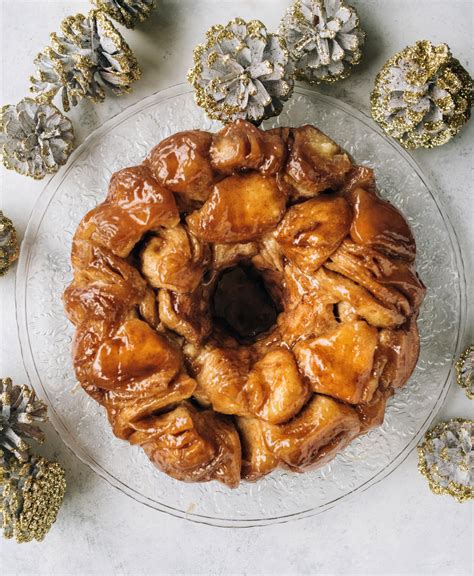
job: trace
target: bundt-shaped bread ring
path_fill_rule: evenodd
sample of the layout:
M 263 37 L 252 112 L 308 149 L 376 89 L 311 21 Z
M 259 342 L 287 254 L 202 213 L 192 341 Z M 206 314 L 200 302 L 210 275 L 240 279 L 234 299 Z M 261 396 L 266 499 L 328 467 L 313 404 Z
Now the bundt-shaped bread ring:
M 113 174 L 106 199 L 84 217 L 75 234 L 72 251 L 74 278 L 64 295 L 65 309 L 76 328 L 73 357 L 76 375 L 83 388 L 105 408 L 115 435 L 143 448 L 153 463 L 172 477 L 186 482 L 217 480 L 233 488 L 243 479 L 256 480 L 280 466 L 297 471 L 324 464 L 357 436 L 382 423 L 387 399 L 409 379 L 418 358 L 419 346 L 416 318 L 426 290 L 414 271 L 415 243 L 407 222 L 396 208 L 378 196 L 372 169 L 355 165 L 338 145 L 313 126 L 263 131 L 244 121 L 236 121 L 215 134 L 198 131 L 178 133 L 157 145 L 142 164 Z

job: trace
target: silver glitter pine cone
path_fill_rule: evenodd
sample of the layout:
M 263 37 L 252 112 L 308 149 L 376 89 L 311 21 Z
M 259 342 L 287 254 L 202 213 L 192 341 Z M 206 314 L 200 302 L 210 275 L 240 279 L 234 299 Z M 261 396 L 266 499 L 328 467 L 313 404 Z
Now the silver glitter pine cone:
M 56 462 L 51 462 L 42 457 L 30 456 L 26 462 L 21 463 L 13 459 L 8 459 L 0 477 L 0 516 L 3 533 L 5 538 L 14 538 L 20 543 L 36 540 L 42 541 L 56 519 L 58 512 L 63 501 L 66 488 L 65 474 L 63 468 Z
M 54 105 L 47 103 L 40 103 L 30 98 L 25 98 L 15 105 L 6 105 L 1 109 L 0 124 L 0 143 L 2 154 L 2 161 L 5 167 L 36 179 L 41 179 L 47 174 L 56 172 L 61 165 L 65 164 L 74 146 L 74 136 L 72 124 Z
M 155 6 L 155 0 L 91 0 L 99 9 L 106 13 L 109 17 L 128 28 L 134 28 L 136 24 L 142 22 L 148 17 Z
M 225 26 L 217 25 L 210 28 L 207 33 L 207 42 L 196 47 L 194 51 L 194 67 L 189 71 L 188 79 L 194 87 L 197 104 L 205 109 L 209 117 L 224 122 L 239 119 L 245 119 L 257 124 L 265 119 L 279 114 L 283 107 L 283 102 L 289 99 L 293 90 L 292 66 L 284 40 L 280 36 L 268 33 L 266 27 L 260 21 L 254 20 L 247 22 L 237 17 Z
M 372 116 L 389 135 L 397 139 L 406 149 L 429 148 L 444 144 L 457 134 L 470 117 L 473 98 L 473 82 L 468 73 L 451 54 L 449 47 L 445 44 L 433 45 L 430 41 L 423 40 L 405 48 L 388 60 L 376 77 L 375 86 L 371 96 Z
M 101 11 L 93 10 L 86 16 L 79 14 L 65 18 L 61 25 L 61 34 L 51 33 L 51 46 L 40 52 L 34 62 L 37 68 L 36 76 L 31 77 L 31 89 L 40 101 L 50 101 L 57 93 L 61 93 L 62 105 L 66 112 L 81 99 L 86 97 L 96 103 L 104 100 L 108 88 L 118 95 L 129 93 L 132 83 L 140 77 L 140 70 L 136 60 L 122 36 Z
M 332 82 L 346 78 L 351 72 L 353 66 L 359 63 L 362 55 L 361 49 L 365 39 L 365 34 L 361 29 L 358 16 L 354 8 L 348 5 L 342 0 L 295 0 L 280 23 L 280 33 L 285 39 L 295 66 L 295 74 L 298 79 L 305 80 L 311 83 Z
M 466 395 L 470 400 L 474 400 L 474 344 L 469 345 L 461 355 L 455 366 L 456 370 L 456 379 L 457 383 L 464 391 Z
M 47 421 L 47 406 L 37 398 L 33 390 L 26 386 L 14 385 L 10 378 L 1 378 L 0 383 L 0 450 L 5 454 L 11 454 L 20 461 L 26 461 L 28 457 L 28 445 L 27 440 L 33 439 L 41 443 L 45 436 L 37 424 Z
M 17 259 L 19 254 L 19 250 L 16 231 L 11 220 L 5 216 L 0 209 L 0 277 L 7 273 L 11 266 Z
M 439 424 L 426 434 L 422 443 L 418 448 L 419 461 L 418 466 L 420 471 L 426 478 L 433 493 L 440 495 L 449 495 L 459 502 L 464 502 L 474 498 L 474 421 L 457 418 Z

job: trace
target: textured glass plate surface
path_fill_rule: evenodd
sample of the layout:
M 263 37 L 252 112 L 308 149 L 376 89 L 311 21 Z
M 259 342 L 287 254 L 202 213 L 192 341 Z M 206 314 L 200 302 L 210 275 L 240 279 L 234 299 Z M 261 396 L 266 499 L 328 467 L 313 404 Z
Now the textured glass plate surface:
M 383 135 L 366 116 L 337 100 L 300 88 L 279 118 L 267 122 L 265 126 L 314 124 L 343 146 L 358 162 L 374 168 L 381 193 L 403 211 L 414 231 L 418 248 L 417 269 L 428 290 L 419 321 L 421 336 L 421 356 L 416 370 L 408 384 L 390 400 L 383 426 L 356 440 L 330 464 L 319 470 L 300 474 L 278 471 L 253 484 L 244 482 L 237 490 L 230 490 L 218 483 L 186 484 L 171 479 L 154 468 L 142 450 L 114 437 L 102 409 L 76 385 L 71 362 L 71 344 L 73 329 L 64 315 L 61 298 L 62 292 L 71 279 L 69 256 L 73 233 L 84 214 L 104 198 L 111 173 L 121 168 L 139 163 L 154 144 L 176 131 L 197 128 L 216 131 L 221 125 L 208 120 L 195 104 L 189 86 L 180 85 L 153 95 L 110 120 L 88 138 L 75 152 L 67 165 L 46 186 L 36 205 L 23 242 L 17 277 L 17 318 L 24 362 L 32 385 L 50 407 L 50 418 L 57 431 L 72 451 L 102 477 L 133 498 L 158 510 L 199 522 L 222 526 L 248 526 L 281 522 L 318 513 L 365 489 L 395 469 L 417 443 L 444 400 L 449 384 L 450 370 L 462 331 L 465 302 L 465 284 L 458 244 L 447 217 L 428 187 L 421 171 L 402 149 Z

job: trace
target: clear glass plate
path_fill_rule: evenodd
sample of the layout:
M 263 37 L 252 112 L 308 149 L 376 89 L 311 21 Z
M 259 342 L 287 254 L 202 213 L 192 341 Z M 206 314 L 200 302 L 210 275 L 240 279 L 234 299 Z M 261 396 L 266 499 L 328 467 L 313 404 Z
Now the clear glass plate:
M 384 136 L 371 120 L 350 106 L 310 90 L 299 88 L 279 118 L 267 122 L 265 126 L 315 124 L 345 148 L 358 162 L 374 168 L 381 194 L 401 209 L 414 229 L 418 250 L 417 269 L 428 290 L 419 321 L 421 336 L 421 356 L 416 370 L 409 383 L 390 400 L 383 426 L 356 440 L 332 462 L 320 470 L 299 474 L 278 471 L 253 484 L 243 482 L 238 489 L 230 490 L 215 482 L 204 484 L 187 484 L 175 481 L 154 468 L 141 450 L 115 438 L 101 408 L 76 385 L 71 362 L 72 327 L 64 315 L 61 294 L 71 278 L 69 255 L 73 233 L 84 214 L 104 198 L 111 173 L 121 168 L 139 163 L 153 145 L 176 131 L 197 128 L 216 131 L 221 125 L 209 120 L 195 104 L 189 85 L 180 85 L 160 92 L 127 109 L 95 131 L 73 154 L 68 164 L 47 184 L 34 209 L 23 243 L 17 275 L 17 319 L 24 362 L 31 382 L 37 392 L 49 405 L 51 421 L 62 438 L 75 454 L 108 482 L 133 498 L 158 510 L 198 522 L 221 526 L 250 526 L 282 522 L 319 513 L 362 491 L 394 470 L 415 446 L 442 404 L 448 389 L 451 366 L 462 334 L 465 303 L 465 282 L 458 244 L 449 220 L 416 164 L 398 145 Z

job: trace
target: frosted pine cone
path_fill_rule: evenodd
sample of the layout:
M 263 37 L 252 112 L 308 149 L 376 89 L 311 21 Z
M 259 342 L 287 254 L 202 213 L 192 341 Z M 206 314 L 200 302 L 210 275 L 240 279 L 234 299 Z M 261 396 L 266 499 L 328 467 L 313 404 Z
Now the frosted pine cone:
M 11 220 L 4 216 L 3 212 L 0 209 L 0 276 L 4 275 L 9 269 L 12 264 L 17 260 L 19 252 L 16 231 Z M 0 382 L 0 388 L 1 386 L 1 380 Z
M 469 345 L 461 355 L 455 366 L 456 370 L 457 384 L 465 391 L 466 395 L 469 399 L 474 400 L 474 344 Z
M 131 84 L 140 77 L 140 72 L 137 62 L 125 40 L 101 11 L 91 11 L 87 17 L 81 14 L 65 18 L 61 25 L 62 35 L 51 34 L 51 47 L 47 47 L 35 60 L 37 75 L 31 77 L 31 91 L 37 94 L 42 101 L 51 100 L 60 91 L 63 107 L 66 112 L 81 99 L 85 97 L 95 102 L 104 101 L 106 88 L 113 90 L 118 96 L 130 91 Z
M 203 107 L 211 118 L 225 121 L 245 119 L 259 124 L 263 119 L 278 115 L 281 111 L 284 103 L 291 95 L 293 88 L 292 70 L 288 52 L 284 41 L 280 36 L 268 33 L 264 25 L 256 20 L 247 22 L 238 18 L 224 26 L 220 25 L 213 26 L 207 33 L 207 42 L 196 47 L 194 54 L 195 65 L 188 75 L 189 80 L 196 90 L 196 101 L 199 106 Z
M 415 45 L 407 47 L 388 60 L 377 76 L 371 98 L 373 117 L 389 135 L 399 140 L 404 147 L 411 149 L 422 147 L 429 148 L 446 143 L 460 130 L 470 117 L 470 109 L 473 99 L 473 82 L 468 73 L 452 55 L 447 44 L 434 45 L 428 41 L 418 41 Z
M 342 0 L 296 0 L 282 20 L 280 26 L 280 33 L 285 39 L 291 56 L 294 61 L 296 77 L 311 83 L 332 82 L 345 78 L 349 75 L 353 66 L 359 63 L 362 55 L 361 48 L 364 42 L 365 34 L 360 28 L 357 14 L 354 8 L 345 4 Z
M 28 449 L 27 439 L 33 439 L 40 442 L 44 441 L 44 434 L 36 424 L 47 420 L 47 406 L 37 398 L 34 392 L 26 386 L 13 385 L 11 378 L 0 379 L 0 449 L 5 453 L 12 453 L 19 461 L 25 461 L 28 457 L 27 453 Z
M 74 135 L 71 122 L 54 105 L 46 103 L 42 104 L 30 98 L 25 98 L 16 105 L 7 105 L 2 108 L 0 120 L 0 142 L 2 153 L 2 160 L 5 167 L 37 179 L 43 178 L 46 174 L 56 172 L 60 166 L 66 163 L 74 144 Z
M 15 537 L 18 542 L 28 542 L 34 539 L 39 541 L 43 539 L 55 521 L 60 507 L 63 501 L 66 487 L 65 474 L 63 469 L 58 463 L 34 456 L 30 456 L 24 464 L 12 459 L 7 460 L 0 483 L 0 516 L 5 538 Z
M 144 21 L 148 17 L 155 6 L 155 0 L 91 0 L 95 5 L 113 19 L 128 28 L 134 28 L 137 23 Z
M 419 459 L 418 469 L 427 478 L 431 490 L 436 494 L 448 494 L 460 502 L 468 501 L 474 497 L 474 420 L 453 419 L 446 422 L 442 422 L 426 434 L 422 444 L 418 447 Z

